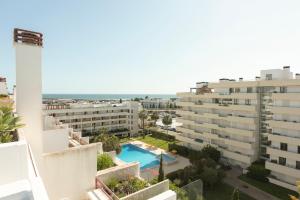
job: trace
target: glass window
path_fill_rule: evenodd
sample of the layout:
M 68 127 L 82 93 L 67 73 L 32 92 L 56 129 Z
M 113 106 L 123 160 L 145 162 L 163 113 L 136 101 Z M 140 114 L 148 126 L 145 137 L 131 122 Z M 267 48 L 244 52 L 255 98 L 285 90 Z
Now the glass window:
M 296 169 L 300 169 L 300 161 L 296 161 Z
M 286 165 L 286 158 L 280 157 L 279 158 L 279 164 L 282 165 Z
M 252 93 L 253 91 L 252 87 L 247 87 L 247 93 Z
M 272 74 L 266 74 L 266 80 L 272 80 Z
M 300 155 L 300 146 L 298 146 L 298 152 Z
M 280 143 L 280 149 L 284 151 L 287 151 L 288 146 L 287 143 Z

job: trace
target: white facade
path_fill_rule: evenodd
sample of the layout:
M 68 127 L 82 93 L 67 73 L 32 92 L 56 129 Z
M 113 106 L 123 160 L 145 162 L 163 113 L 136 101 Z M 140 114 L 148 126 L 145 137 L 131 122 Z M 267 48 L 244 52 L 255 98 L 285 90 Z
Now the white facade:
M 141 100 L 141 103 L 144 109 L 174 109 L 176 106 L 176 100 L 169 99 L 171 100 L 166 99 L 154 98 L 150 98 L 152 99 L 147 99 Z
M 197 92 L 177 93 L 181 101 L 177 104 L 183 108 L 177 111 L 178 115 L 183 116 L 177 120 L 183 123 L 182 127 L 177 128 L 181 133 L 182 141 L 186 143 L 185 145 L 200 149 L 203 145 L 208 144 L 217 147 L 220 151 L 223 159 L 234 165 L 238 165 L 244 168 L 248 166 L 257 159 L 266 159 L 266 168 L 271 170 L 272 178 L 278 180 L 272 182 L 283 182 L 291 187 L 295 186 L 295 181 L 300 179 L 300 82 L 299 75 L 294 77 L 288 66 L 282 69 L 264 70 L 261 71 L 260 77 L 256 77 L 256 81 L 244 81 L 242 78 L 238 81 L 230 79 L 222 79 L 217 83 L 203 83 L 199 84 L 194 88 Z
M 61 122 L 68 125 L 76 131 L 80 131 L 89 133 L 97 133 L 102 128 L 106 128 L 114 134 L 119 135 L 123 134 L 127 135 L 129 132 L 132 136 L 138 132 L 138 106 L 139 106 L 137 102 L 129 101 L 131 102 L 125 102 L 121 104 L 111 104 L 107 103 L 99 104 L 77 104 L 79 103 L 64 105 L 65 106 L 45 105 L 44 110 L 45 115 L 52 116 Z

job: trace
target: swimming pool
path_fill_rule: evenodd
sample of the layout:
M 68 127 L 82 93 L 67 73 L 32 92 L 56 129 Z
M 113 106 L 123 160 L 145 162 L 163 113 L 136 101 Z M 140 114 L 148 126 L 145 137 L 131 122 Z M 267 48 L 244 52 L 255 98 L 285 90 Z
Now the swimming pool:
M 122 150 L 120 154 L 117 157 L 123 161 L 128 162 L 136 162 L 136 161 L 140 163 L 140 169 L 142 169 L 151 168 L 159 165 L 160 161 L 160 155 L 158 155 L 154 154 L 149 151 L 138 147 L 132 144 L 124 144 L 126 145 L 122 145 Z M 172 162 L 176 159 L 165 154 L 163 154 L 163 161 L 169 163 L 167 162 Z

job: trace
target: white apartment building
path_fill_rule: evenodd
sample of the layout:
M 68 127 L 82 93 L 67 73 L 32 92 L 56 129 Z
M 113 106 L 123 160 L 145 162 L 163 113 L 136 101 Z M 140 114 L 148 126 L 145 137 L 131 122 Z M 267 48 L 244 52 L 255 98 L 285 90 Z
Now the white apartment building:
M 288 66 L 282 69 L 266 70 L 262 70 L 260 77 L 256 77 L 256 81 L 244 81 L 241 77 L 238 81 L 231 79 L 221 79 L 216 83 L 207 83 L 205 82 L 197 83 L 195 88 L 191 88 L 190 92 L 180 93 L 176 93 L 180 99 L 178 105 L 183 108 L 176 113 L 182 116 L 178 120 L 184 126 L 176 128 L 181 132 L 180 139 L 184 145 L 197 149 L 207 144 L 214 146 L 220 150 L 223 160 L 235 165 L 245 168 L 258 159 L 266 159 L 266 168 L 271 170 L 272 175 L 270 180 L 285 187 L 295 190 L 295 181 L 300 179 L 300 89 L 300 78 L 299 74 L 293 75 Z
M 99 103 L 95 104 L 91 103 L 70 103 L 62 105 L 44 105 L 44 112 L 46 115 L 53 116 L 61 122 L 68 125 L 76 131 L 81 131 L 83 135 L 88 134 L 94 134 L 98 133 L 101 128 L 105 128 L 113 134 L 118 135 L 135 135 L 138 131 L 138 109 L 139 105 L 138 102 L 128 101 L 120 104 L 112 103 Z
M 6 78 L 2 77 L 0 77 L 0 95 L 8 95 L 8 90 L 6 80 Z
M 169 99 L 153 98 L 141 100 L 141 103 L 144 109 L 172 109 L 176 108 L 176 99 Z

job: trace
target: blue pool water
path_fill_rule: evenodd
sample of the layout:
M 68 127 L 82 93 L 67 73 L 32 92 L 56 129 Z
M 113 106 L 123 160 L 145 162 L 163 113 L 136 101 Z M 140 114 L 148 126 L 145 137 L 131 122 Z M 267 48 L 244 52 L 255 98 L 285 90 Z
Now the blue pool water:
M 158 154 L 158 156 L 144 149 L 143 149 L 131 144 L 125 144 L 127 145 L 122 145 L 122 150 L 120 154 L 117 157 L 123 161 L 128 162 L 138 162 L 140 163 L 140 167 L 142 170 L 147 168 L 151 168 L 159 165 L 160 161 L 160 157 Z M 164 162 L 170 162 L 175 160 L 175 158 L 173 158 L 167 155 L 163 154 L 163 158 Z

